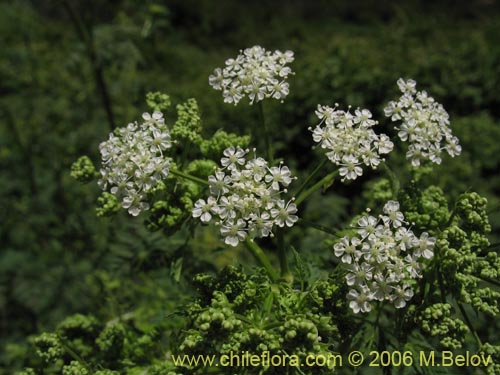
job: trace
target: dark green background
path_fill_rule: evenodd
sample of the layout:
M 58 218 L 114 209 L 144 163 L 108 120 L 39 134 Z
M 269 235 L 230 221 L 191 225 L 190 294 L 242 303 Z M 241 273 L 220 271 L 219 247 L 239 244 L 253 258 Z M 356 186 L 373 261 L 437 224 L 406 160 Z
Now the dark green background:
M 314 111 L 318 103 L 363 106 L 383 120 L 383 105 L 397 96 L 396 80 L 400 77 L 413 78 L 450 112 L 453 130 L 461 140 L 464 154 L 454 160 L 447 157 L 429 180 L 446 190 L 451 202 L 462 191 L 475 190 L 489 198 L 494 239 L 499 235 L 500 149 L 500 4 L 496 0 L 421 2 L 363 1 L 138 1 L 48 1 L 1 1 L 0 8 L 0 366 L 7 374 L 23 364 L 28 336 L 51 328 L 68 314 L 92 312 L 108 319 L 132 308 L 141 309 L 144 322 L 158 321 L 189 296 L 189 288 L 181 282 L 172 290 L 171 266 L 183 258 L 183 272 L 188 276 L 199 270 L 215 269 L 231 261 L 227 252 L 207 253 L 218 238 L 203 238 L 189 249 L 182 248 L 183 233 L 169 238 L 144 231 L 141 218 L 133 219 L 124 214 L 111 219 L 96 219 L 94 208 L 99 189 L 93 184 L 84 186 L 69 178 L 70 164 L 85 153 L 98 163 L 98 146 L 113 128 L 137 119 L 146 108 L 144 97 L 148 91 L 162 91 L 171 95 L 174 105 L 191 97 L 198 99 L 206 135 L 221 127 L 245 135 L 257 122 L 257 110 L 243 103 L 236 107 L 224 104 L 220 93 L 208 87 L 208 74 L 241 49 L 257 44 L 269 49 L 292 49 L 295 53 L 289 95 L 284 104 L 266 103 L 266 113 L 273 128 L 276 152 L 301 176 L 316 160 L 308 127 L 315 124 Z M 308 205 L 309 216 L 321 219 L 327 211 L 337 226 L 364 207 L 363 195 L 369 175 L 347 187 L 340 187 Z M 308 236 L 297 236 L 297 244 L 317 252 L 326 251 Z M 394 134 L 383 121 L 384 131 Z

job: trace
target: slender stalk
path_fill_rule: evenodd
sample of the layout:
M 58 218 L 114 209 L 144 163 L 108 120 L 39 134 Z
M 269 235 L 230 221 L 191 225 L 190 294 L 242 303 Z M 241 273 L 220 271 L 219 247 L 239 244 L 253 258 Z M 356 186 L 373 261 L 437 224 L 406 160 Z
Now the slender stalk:
M 284 240 L 284 234 L 282 229 L 278 229 L 277 231 L 278 253 L 280 265 L 280 270 L 281 278 L 285 279 L 288 283 L 292 281 L 292 276 L 290 272 L 286 255 L 286 250 Z
M 492 279 L 486 278 L 485 278 L 478 276 L 479 279 L 486 282 L 490 283 L 496 286 L 500 287 L 500 282 Z
M 452 224 L 454 219 L 455 219 L 457 213 L 456 208 L 457 210 L 457 203 L 456 201 L 451 212 L 450 216 L 448 220 L 440 229 L 443 229 L 448 227 Z
M 300 204 L 315 191 L 324 185 L 332 182 L 338 174 L 340 172 L 337 170 L 322 178 L 322 179 L 308 189 L 304 191 L 296 198 L 295 203 L 296 205 L 300 205 Z
M 266 149 L 268 160 L 270 164 L 274 164 L 274 154 L 271 141 L 269 130 L 266 123 L 264 114 L 263 101 L 259 101 L 258 104 L 259 112 L 259 116 L 264 132 L 264 138 Z
M 299 219 L 298 224 L 304 227 L 308 228 L 312 228 L 323 232 L 334 236 L 338 238 L 342 237 L 335 231 L 325 226 L 300 218 Z
M 205 180 L 189 174 L 185 173 L 175 169 L 170 169 L 170 173 L 177 176 L 191 181 L 199 184 L 208 186 L 209 185 L 208 181 Z
M 500 243 L 498 242 L 496 243 L 490 244 L 486 249 L 490 250 L 494 249 L 498 247 L 500 247 Z
M 443 304 L 446 303 L 446 295 L 444 287 L 444 282 L 442 277 L 442 273 L 439 268 L 436 268 L 436 270 L 438 278 L 438 283 L 440 291 L 441 300 Z
M 482 347 L 482 343 L 468 316 L 462 304 L 458 302 L 458 306 L 464 318 L 466 323 L 474 337 L 480 349 Z
M 111 98 L 109 92 L 108 86 L 105 79 L 102 65 L 97 55 L 92 29 L 84 23 L 79 13 L 75 10 L 71 1 L 67 0 L 63 0 L 62 5 L 66 10 L 72 21 L 76 31 L 80 39 L 84 45 L 93 71 L 97 91 L 100 95 L 103 108 L 106 114 L 109 126 L 111 130 L 116 129 L 116 124 L 112 106 Z
M 323 158 L 322 160 L 311 173 L 304 181 L 296 193 L 295 196 L 299 196 L 313 178 L 317 175 L 320 170 L 324 167 L 328 160 L 327 158 Z
M 255 242 L 251 240 L 247 237 L 245 241 L 245 244 L 248 249 L 256 259 L 266 270 L 273 281 L 278 280 L 278 274 L 267 257 L 262 249 Z
M 74 359 L 82 364 L 88 371 L 93 372 L 93 370 L 87 361 L 86 361 L 75 351 L 67 341 L 65 338 L 60 335 L 57 335 L 60 342 L 68 354 Z
M 395 173 L 389 167 L 384 161 L 380 165 L 387 175 L 390 181 L 393 198 L 397 198 L 398 193 L 400 188 L 400 182 Z
M 38 193 L 38 187 L 36 179 L 36 173 L 31 148 L 26 146 L 27 142 L 23 142 L 20 131 L 15 120 L 14 116 L 11 111 L 6 109 L 7 110 L 1 111 L 5 113 L 6 124 L 13 136 L 15 142 L 19 148 L 22 155 L 24 159 L 24 166 L 26 170 L 29 181 L 31 196 L 36 200 Z
M 183 149 L 181 155 L 180 166 L 183 167 L 184 167 L 191 144 L 191 141 L 189 140 L 184 144 Z

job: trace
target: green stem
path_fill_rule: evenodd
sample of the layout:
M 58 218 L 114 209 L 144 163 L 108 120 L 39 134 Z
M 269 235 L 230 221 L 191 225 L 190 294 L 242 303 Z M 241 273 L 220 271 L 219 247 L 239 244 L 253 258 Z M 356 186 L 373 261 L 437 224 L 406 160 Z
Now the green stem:
M 184 165 L 186 161 L 189 149 L 191 145 L 191 141 L 189 140 L 183 145 L 183 149 L 181 155 L 180 166 L 184 167 Z
M 109 125 L 112 130 L 116 128 L 116 124 L 109 89 L 104 76 L 104 70 L 101 62 L 98 56 L 98 52 L 95 44 L 93 31 L 92 27 L 86 25 L 77 9 L 73 8 L 73 2 L 69 0 L 64 0 L 62 3 L 74 25 L 76 31 L 86 50 L 91 67 L 93 71 L 96 87 L 101 97 L 101 101 L 107 117 Z
M 480 280 L 490 283 L 496 286 L 499 286 L 500 288 L 500 282 L 492 279 L 480 277 L 481 276 L 477 276 Z
M 338 174 L 340 172 L 337 170 L 322 178 L 322 179 L 308 189 L 304 191 L 296 198 L 295 203 L 296 205 L 300 205 L 300 204 L 315 191 L 324 185 L 332 182 Z
M 247 237 L 245 241 L 246 246 L 257 260 L 266 270 L 273 281 L 278 280 L 278 274 L 267 257 L 262 249 L 255 242 L 251 240 Z
M 258 103 L 259 113 L 260 120 L 263 127 L 264 133 L 264 137 L 267 154 L 268 160 L 270 164 L 274 164 L 274 155 L 272 147 L 271 139 L 270 135 L 269 130 L 266 123 L 264 114 L 263 101 L 259 101 Z
M 387 175 L 390 181 L 393 198 L 395 199 L 397 198 L 400 187 L 400 182 L 395 173 L 389 167 L 384 161 L 380 165 Z
M 285 247 L 283 231 L 282 229 L 278 229 L 277 231 L 278 253 L 280 265 L 281 277 L 287 281 L 287 282 L 291 282 L 292 280 L 292 276 L 289 270 L 288 263 L 286 255 L 286 251 Z
M 458 306 L 464 318 L 466 323 L 474 337 L 480 349 L 482 347 L 482 343 L 468 316 L 462 304 L 458 302 Z
M 194 182 L 199 184 L 208 186 L 209 185 L 208 181 L 202 179 L 192 175 L 179 171 L 175 169 L 170 169 L 170 173 L 177 176 Z
M 442 273 L 439 268 L 438 266 L 436 269 L 436 270 L 438 278 L 438 283 L 440 291 L 441 299 L 442 303 L 445 304 L 446 302 L 446 295 L 444 286 L 444 282 L 442 277 Z
M 498 242 L 496 243 L 491 244 L 485 249 L 489 250 L 496 249 L 494 248 L 500 247 L 500 243 Z
M 57 335 L 60 342 L 68 354 L 74 359 L 82 364 L 89 372 L 93 373 L 93 369 L 91 367 L 71 346 L 67 341 L 65 338 L 60 335 Z
M 325 165 L 328 161 L 327 157 L 322 159 L 322 160 L 317 166 L 311 173 L 304 181 L 296 193 L 295 196 L 299 196 L 309 183 L 318 173 Z
M 340 238 L 341 236 L 335 231 L 327 227 L 307 220 L 300 218 L 299 219 L 298 224 L 304 227 L 307 227 L 315 229 L 334 236 Z
M 456 205 L 458 203 L 455 203 L 455 205 L 454 205 L 449 218 L 445 225 L 439 228 L 442 229 L 446 228 L 450 226 L 451 226 L 452 223 L 456 216 Z

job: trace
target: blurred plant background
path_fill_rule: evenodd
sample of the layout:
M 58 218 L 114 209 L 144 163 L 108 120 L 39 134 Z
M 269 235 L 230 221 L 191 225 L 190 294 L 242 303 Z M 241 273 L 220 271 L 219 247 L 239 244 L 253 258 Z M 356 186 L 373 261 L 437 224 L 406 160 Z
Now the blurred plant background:
M 193 97 L 198 101 L 204 132 L 209 135 L 221 128 L 244 136 L 258 123 L 256 108 L 246 105 L 235 107 L 223 103 L 219 93 L 208 87 L 208 75 L 240 49 L 258 44 L 268 49 L 289 49 L 295 52 L 289 97 L 283 103 L 266 103 L 266 114 L 275 134 L 275 150 L 299 176 L 316 163 L 308 126 L 315 124 L 314 111 L 318 103 L 368 107 L 382 120 L 384 103 L 397 95 L 395 82 L 399 77 L 413 78 L 450 112 L 453 132 L 460 138 L 464 153 L 456 159 L 447 158 L 441 167 L 424 178 L 442 187 L 451 203 L 460 193 L 473 190 L 488 198 L 492 226 L 491 243 L 497 243 L 500 236 L 500 91 L 500 2 L 491 0 L 420 2 L 362 1 L 296 1 L 122 0 L 51 0 L 39 1 L 13 0 L 0 2 L 0 326 L 0 374 L 10 374 L 31 362 L 30 337 L 52 329 L 68 315 L 92 313 L 104 322 L 124 316 L 142 333 L 161 324 L 165 333 L 178 327 L 182 317 L 170 315 L 193 294 L 189 281 L 196 272 L 216 270 L 247 258 L 246 252 L 223 248 L 213 253 L 219 237 L 207 229 L 188 242 L 184 231 L 169 236 L 144 230 L 143 219 L 130 217 L 124 212 L 113 218 L 96 218 L 95 209 L 99 188 L 93 184 L 81 185 L 70 177 L 70 166 L 81 154 L 89 155 L 94 162 L 99 162 L 98 146 L 113 128 L 127 124 L 146 110 L 145 95 L 152 90 L 168 93 L 175 105 Z M 339 185 L 305 207 L 306 216 L 329 227 L 339 227 L 369 204 L 370 191 L 379 175 L 372 173 L 347 186 Z M 330 249 L 307 230 L 294 232 L 294 246 L 306 255 L 328 260 Z M 499 321 L 489 325 L 483 323 L 483 330 L 499 331 Z M 383 132 L 395 134 L 382 121 Z M 402 150 L 393 157 L 403 163 Z M 174 111 L 165 113 L 167 118 L 174 118 Z M 171 345 L 168 333 L 164 345 Z

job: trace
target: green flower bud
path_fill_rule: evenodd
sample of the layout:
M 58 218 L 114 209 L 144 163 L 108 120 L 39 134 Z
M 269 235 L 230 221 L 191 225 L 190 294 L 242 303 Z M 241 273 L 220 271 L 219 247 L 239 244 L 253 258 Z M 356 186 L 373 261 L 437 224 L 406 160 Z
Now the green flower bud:
M 170 107 L 171 103 L 171 101 L 169 95 L 159 92 L 151 92 L 146 94 L 146 101 L 147 105 L 151 108 L 152 111 L 158 111 L 163 112 Z
M 88 156 L 82 156 L 72 164 L 71 169 L 70 175 L 78 181 L 83 183 L 87 183 L 92 181 L 97 178 L 99 174 L 96 170 L 94 165 Z

